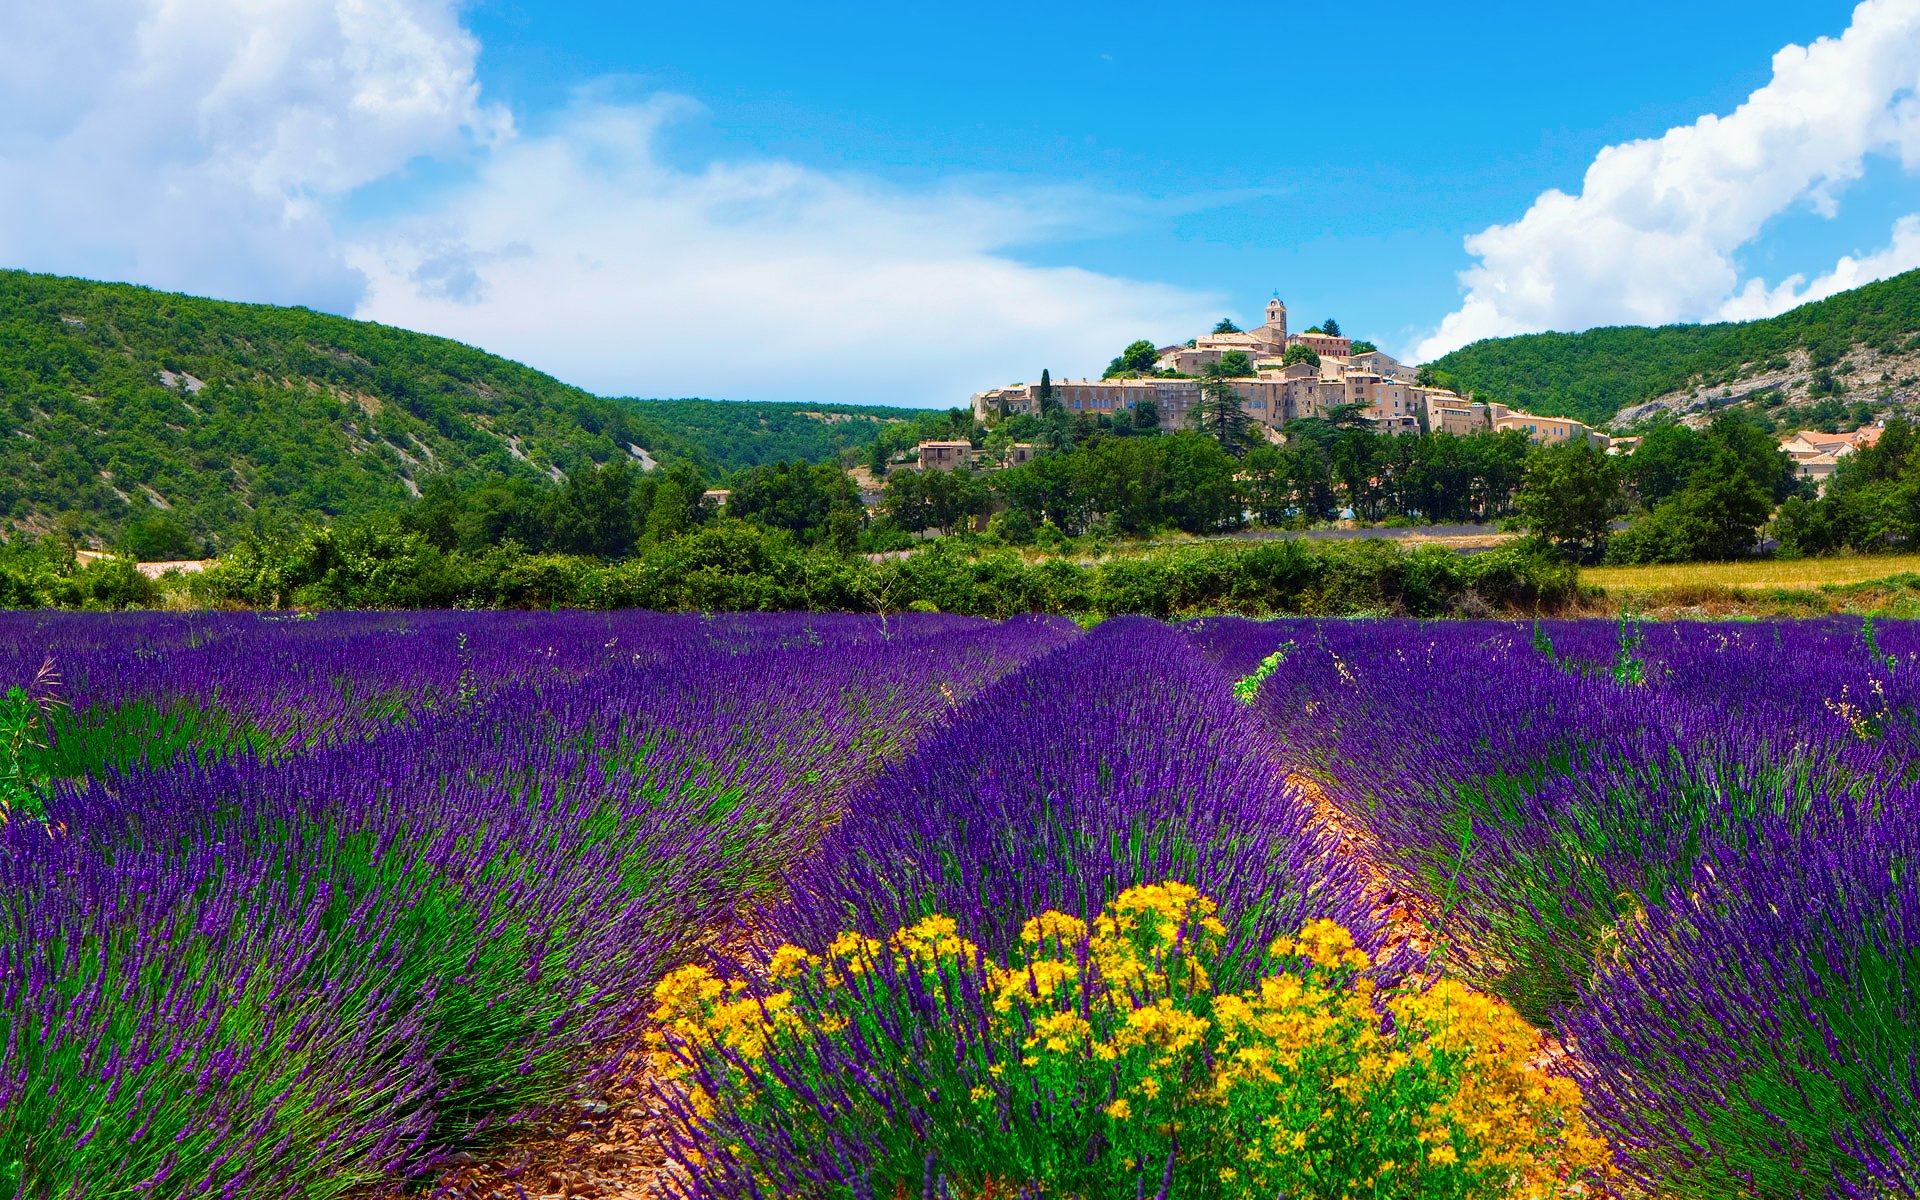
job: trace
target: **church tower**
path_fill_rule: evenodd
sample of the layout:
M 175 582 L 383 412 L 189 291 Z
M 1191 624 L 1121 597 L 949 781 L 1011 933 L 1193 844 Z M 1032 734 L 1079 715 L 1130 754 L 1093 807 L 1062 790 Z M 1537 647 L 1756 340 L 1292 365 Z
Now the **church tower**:
M 1288 338 L 1287 327 L 1286 305 L 1276 296 L 1266 305 L 1266 326 L 1273 331 L 1273 337 L 1283 346 Z

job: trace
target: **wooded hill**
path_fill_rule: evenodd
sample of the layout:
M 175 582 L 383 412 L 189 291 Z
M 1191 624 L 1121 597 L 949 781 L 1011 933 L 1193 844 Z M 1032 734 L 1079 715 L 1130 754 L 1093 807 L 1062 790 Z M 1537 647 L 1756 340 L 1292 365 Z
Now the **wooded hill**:
M 1597 425 L 1612 421 L 1622 410 L 1662 399 L 1675 408 L 1696 392 L 1721 401 L 1763 394 L 1768 401 L 1813 401 L 1832 396 L 1872 399 L 1911 383 L 1912 360 L 1920 354 L 1920 270 L 1797 308 L 1774 318 L 1741 323 L 1600 328 L 1577 334 L 1550 333 L 1480 341 L 1433 361 L 1428 367 L 1439 383 L 1541 414 L 1571 416 Z
M 718 466 L 731 469 L 803 459 L 812 462 L 833 462 L 847 449 L 865 450 L 888 427 L 926 417 L 929 410 L 858 405 L 728 401 L 700 399 L 630 400 L 645 418 L 693 445 Z
M 739 405 L 710 401 L 632 402 L 598 397 L 529 368 L 448 339 L 291 308 L 200 299 L 123 285 L 0 270 L 0 533 L 63 530 L 84 541 L 142 543 L 143 556 L 197 556 L 262 522 L 365 515 L 401 507 L 432 474 L 550 479 L 620 457 L 691 460 L 713 480 L 736 467 L 786 456 L 833 457 L 842 447 L 864 445 L 896 412 L 796 405 Z

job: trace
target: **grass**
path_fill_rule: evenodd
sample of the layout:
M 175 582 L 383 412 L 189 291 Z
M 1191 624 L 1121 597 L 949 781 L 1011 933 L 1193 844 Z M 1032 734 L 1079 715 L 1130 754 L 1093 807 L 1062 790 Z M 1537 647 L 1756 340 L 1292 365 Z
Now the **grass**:
M 1582 585 L 1597 586 L 1609 591 L 1655 591 L 1704 585 L 1746 590 L 1805 589 L 1870 582 L 1905 574 L 1920 574 L 1920 555 L 1901 555 L 1805 559 L 1599 567 L 1580 570 Z

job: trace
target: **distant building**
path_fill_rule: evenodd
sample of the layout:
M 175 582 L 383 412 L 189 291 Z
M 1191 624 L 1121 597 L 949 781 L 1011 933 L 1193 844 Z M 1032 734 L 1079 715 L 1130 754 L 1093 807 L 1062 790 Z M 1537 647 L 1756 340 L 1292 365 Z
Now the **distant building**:
M 1585 437 L 1604 447 L 1606 439 L 1575 420 L 1531 416 L 1502 406 L 1469 401 L 1448 390 L 1419 386 L 1415 369 L 1376 349 L 1353 355 L 1352 339 L 1315 333 L 1289 335 L 1285 302 L 1276 298 L 1267 303 L 1265 324 L 1253 330 L 1196 337 L 1191 345 L 1162 349 L 1157 366 L 1175 376 L 1052 381 L 1052 398 L 1067 414 L 1130 418 L 1142 403 L 1152 402 L 1163 430 L 1184 429 L 1201 397 L 1201 376 L 1231 353 L 1246 354 L 1254 374 L 1228 380 L 1250 418 L 1270 432 L 1294 420 L 1326 416 L 1336 408 L 1355 405 L 1376 431 L 1389 434 L 1417 433 L 1425 429 L 1462 434 L 1508 428 L 1520 429 L 1536 442 L 1553 442 Z M 975 417 L 982 421 L 1015 414 L 1039 414 L 1041 403 L 1039 384 L 1027 383 L 980 392 L 971 399 Z M 1285 351 L 1297 345 L 1311 349 L 1320 359 L 1317 367 L 1304 362 L 1283 366 Z
M 1822 486 L 1834 474 L 1841 460 L 1863 448 L 1876 444 L 1883 430 L 1874 425 L 1847 433 L 1828 434 L 1805 430 L 1780 438 L 1780 448 L 1793 460 L 1797 474 Z
M 1038 448 L 1036 444 L 1025 442 L 1016 442 L 1008 444 L 1006 462 L 1007 466 L 1018 466 L 1027 463 L 1037 456 Z
M 1517 430 L 1536 443 L 1551 444 L 1583 440 L 1599 449 L 1611 451 L 1612 439 L 1571 418 L 1546 417 L 1511 409 L 1508 405 L 1465 399 L 1451 392 L 1430 392 L 1427 398 L 1429 429 L 1463 436 L 1475 433 Z
M 731 489 L 708 489 L 703 492 L 702 499 L 709 504 L 716 510 L 725 510 L 728 506 L 732 494 Z
M 953 470 L 972 465 L 973 446 L 967 440 L 934 440 L 919 443 L 917 448 L 919 456 L 919 466 L 921 470 Z

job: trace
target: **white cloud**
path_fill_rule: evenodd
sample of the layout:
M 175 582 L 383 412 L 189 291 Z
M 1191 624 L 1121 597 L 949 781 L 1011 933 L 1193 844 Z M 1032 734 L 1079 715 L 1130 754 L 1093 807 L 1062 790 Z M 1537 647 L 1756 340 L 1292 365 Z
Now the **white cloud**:
M 1846 186 L 1861 176 L 1871 155 L 1894 156 L 1909 170 L 1920 165 L 1920 0 L 1864 0 L 1844 34 L 1775 54 L 1772 79 L 1728 116 L 1709 115 L 1657 138 L 1608 147 L 1594 159 L 1578 196 L 1550 189 L 1516 223 L 1492 227 L 1468 239 L 1465 248 L 1480 261 L 1461 276 L 1467 297 L 1414 352 L 1425 360 L 1480 338 L 1610 323 L 1659 323 L 1771 312 L 1808 298 L 1830 281 L 1867 279 L 1915 265 L 1912 227 L 1904 220 L 1886 252 L 1840 262 L 1833 273 L 1805 289 L 1797 279 L 1770 289 L 1760 280 L 1741 281 L 1735 254 L 1758 236 L 1769 220 L 1802 204 L 1831 217 Z
M 361 316 L 443 333 L 528 361 L 596 391 L 620 393 L 957 405 L 974 390 L 1036 375 L 1044 365 L 1060 373 L 1096 368 L 1129 340 L 1197 327 L 1221 307 L 1219 299 L 1073 269 L 1039 269 L 1006 257 L 1005 248 L 1071 230 L 1097 199 L 1056 194 L 990 195 L 975 187 L 910 193 L 776 161 L 719 163 L 689 172 L 663 163 L 655 148 L 661 127 L 685 111 L 685 103 L 664 99 L 641 105 L 580 104 L 550 131 L 498 147 L 466 186 L 354 255 L 372 284 Z
M 1718 317 L 1729 320 L 1747 320 L 1770 315 L 1920 267 L 1920 214 L 1901 218 L 1895 226 L 1890 243 L 1877 252 L 1863 257 L 1843 256 L 1832 271 L 1809 282 L 1803 275 L 1793 275 L 1770 290 L 1762 280 L 1752 279 L 1722 306 Z
M 503 112 L 483 106 L 473 70 L 479 46 L 458 24 L 456 0 L 65 0 L 0 5 L 0 260 L 5 265 L 133 281 L 242 299 L 266 299 L 350 309 L 365 287 L 330 232 L 330 203 L 424 155 L 453 153 L 504 136 L 511 124 Z
M 459 21 L 460 0 L 0 0 L 0 264 L 243 299 L 305 304 L 459 337 L 603 392 L 957 404 L 973 391 L 1053 367 L 1057 374 L 1098 368 L 1126 341 L 1192 329 L 1221 309 L 1220 299 L 1083 271 L 1025 266 L 1009 248 L 1084 232 L 1127 215 L 1096 196 L 1004 191 L 983 183 L 914 192 L 771 160 L 675 169 L 656 155 L 656 133 L 691 106 L 669 97 L 627 106 L 583 100 L 539 135 L 518 134 L 508 113 L 483 101 L 475 72 L 480 46 Z M 423 194 L 398 173 L 420 158 L 451 160 L 460 181 Z M 383 224 L 348 219 L 348 201 L 369 184 L 382 184 Z

